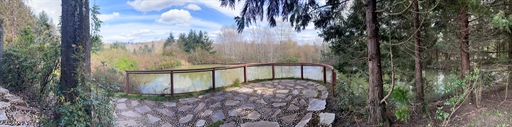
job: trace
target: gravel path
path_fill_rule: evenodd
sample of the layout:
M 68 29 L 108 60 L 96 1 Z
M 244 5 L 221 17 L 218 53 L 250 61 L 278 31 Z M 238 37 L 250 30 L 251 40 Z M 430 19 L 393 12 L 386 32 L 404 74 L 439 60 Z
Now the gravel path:
M 327 88 L 314 82 L 299 80 L 275 80 L 265 82 L 253 83 L 237 88 L 233 88 L 223 91 L 207 94 L 194 98 L 184 98 L 177 101 L 165 102 L 159 102 L 144 100 L 131 100 L 124 98 L 116 99 L 117 104 L 115 114 L 118 126 L 135 126 L 160 127 L 206 126 L 220 119 L 224 122 L 223 127 L 263 127 L 294 126 L 299 127 L 306 126 L 311 119 L 317 118 L 320 124 L 330 126 L 334 119 L 334 113 L 322 113 L 326 105 L 326 99 L 328 95 Z

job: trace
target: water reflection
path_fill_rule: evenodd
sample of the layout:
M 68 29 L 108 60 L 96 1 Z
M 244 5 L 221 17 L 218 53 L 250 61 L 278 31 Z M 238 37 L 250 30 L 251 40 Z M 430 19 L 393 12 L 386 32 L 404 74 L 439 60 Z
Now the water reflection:
M 131 93 L 146 94 L 171 94 L 170 83 L 170 74 L 130 74 Z M 181 93 L 199 91 L 210 89 L 213 87 L 212 78 L 212 71 L 206 71 L 204 72 L 178 73 L 173 74 L 174 93 Z M 221 70 L 215 70 L 215 83 L 216 87 L 221 87 L 229 85 L 236 81 L 244 81 L 244 76 L 243 67 L 231 69 Z M 301 78 L 301 66 L 274 66 L 275 74 L 275 78 Z M 272 66 L 255 66 L 253 67 L 248 67 L 248 80 L 265 79 L 272 79 Z M 316 80 L 323 80 L 323 67 L 317 66 L 303 66 L 304 78 Z M 331 82 L 331 70 L 327 70 L 328 81 Z M 210 67 L 214 65 L 202 65 L 200 67 Z

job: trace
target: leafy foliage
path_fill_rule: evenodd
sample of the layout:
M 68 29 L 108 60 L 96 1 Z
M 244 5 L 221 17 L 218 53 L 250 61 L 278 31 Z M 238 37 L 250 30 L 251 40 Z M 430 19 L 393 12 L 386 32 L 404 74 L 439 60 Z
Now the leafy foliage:
M 92 44 L 91 51 L 92 53 L 96 53 L 101 50 L 102 50 L 103 46 L 103 43 L 101 39 L 101 35 L 99 35 L 100 30 L 102 22 L 98 17 L 101 13 L 99 12 L 100 10 L 99 6 L 95 5 L 90 9 L 91 11 L 91 17 L 92 21 L 91 38 L 90 40 Z
M 280 59 L 276 62 L 283 63 L 291 63 L 298 62 L 300 61 L 296 58 L 290 57 L 292 58 L 288 58 Z
M 135 60 L 131 59 L 126 56 L 122 56 L 124 57 L 119 58 L 116 63 L 116 68 L 117 68 L 121 71 L 132 70 L 136 70 L 138 66 L 138 62 Z
M 400 107 L 395 111 L 395 115 L 397 118 L 398 119 L 402 121 L 408 121 L 410 118 L 409 110 L 409 106 L 407 105 L 405 105 Z
M 60 40 L 49 32 L 52 28 L 48 25 L 49 21 L 45 12 L 41 12 L 39 16 L 37 24 L 39 25 L 38 29 L 34 29 L 27 27 L 23 29 L 20 36 L 16 39 L 17 43 L 7 46 L 4 53 L 4 58 L 3 71 L 9 73 L 5 73 L 3 78 L 9 89 L 22 92 L 29 91 L 41 91 L 43 88 L 58 76 L 54 72 L 60 65 Z M 39 86 L 35 85 L 39 83 Z
M 392 95 L 391 94 L 391 98 L 395 103 L 396 108 L 397 106 L 397 110 L 395 111 L 395 115 L 399 120 L 404 121 L 408 121 L 410 117 L 409 110 L 409 96 L 407 91 L 399 87 L 398 87 L 394 89 Z
M 338 84 L 340 85 L 336 85 L 336 90 L 335 88 L 336 95 L 344 95 L 339 97 L 338 98 L 339 106 L 344 110 L 346 110 L 356 112 L 362 112 L 362 107 L 364 107 L 364 101 L 366 97 L 365 90 L 367 92 L 368 88 L 367 76 L 362 75 L 361 73 L 349 74 L 345 74 L 341 72 L 336 73 L 338 74 L 337 78 L 339 83 Z

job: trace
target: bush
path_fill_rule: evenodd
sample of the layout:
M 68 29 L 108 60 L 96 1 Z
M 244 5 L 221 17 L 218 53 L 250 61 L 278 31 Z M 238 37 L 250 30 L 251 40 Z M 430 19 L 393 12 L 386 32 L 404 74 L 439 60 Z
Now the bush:
M 116 67 L 121 71 L 132 70 L 136 70 L 138 66 L 138 61 L 131 59 L 125 56 L 123 57 L 121 57 L 116 63 Z
M 410 117 L 409 110 L 409 96 L 407 91 L 399 87 L 398 87 L 394 89 L 392 95 L 391 93 L 391 98 L 395 103 L 396 108 L 397 106 L 397 110 L 395 111 L 395 115 L 399 120 L 407 122 L 408 121 Z

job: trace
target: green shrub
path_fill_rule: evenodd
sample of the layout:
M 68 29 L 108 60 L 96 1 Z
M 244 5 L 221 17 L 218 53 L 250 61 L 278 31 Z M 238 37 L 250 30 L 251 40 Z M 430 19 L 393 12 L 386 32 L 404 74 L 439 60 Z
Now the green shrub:
M 399 87 L 398 87 L 394 89 L 391 95 L 391 99 L 395 102 L 395 107 L 396 105 L 397 109 L 395 112 L 395 115 L 399 120 L 407 122 L 408 121 L 410 117 L 409 110 L 409 96 L 407 91 Z
M 398 117 L 396 118 L 402 121 L 406 121 L 406 122 L 408 121 L 410 117 L 409 110 L 409 106 L 407 105 L 402 105 L 404 106 L 400 106 L 395 112 L 395 116 Z
M 395 87 L 391 95 L 391 99 L 400 105 L 407 105 L 409 101 L 409 96 L 407 91 L 399 87 Z
M 276 62 L 281 63 L 293 63 L 298 62 L 300 61 L 296 58 L 291 57 L 289 58 L 280 59 Z
M 136 70 L 138 67 L 138 61 L 131 59 L 125 56 L 123 57 L 121 57 L 116 63 L 116 67 L 121 71 L 132 70 Z
M 231 86 L 235 87 L 239 87 L 240 85 L 240 80 L 238 78 L 233 81 L 233 85 Z

